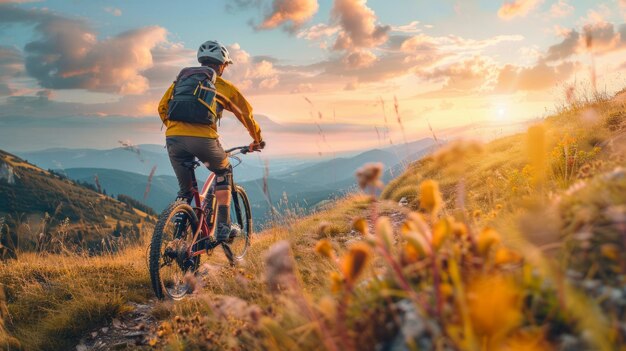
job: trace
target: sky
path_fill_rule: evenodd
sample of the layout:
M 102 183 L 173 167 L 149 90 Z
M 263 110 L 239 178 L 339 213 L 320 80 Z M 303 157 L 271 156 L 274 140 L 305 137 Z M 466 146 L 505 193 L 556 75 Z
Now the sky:
M 626 0 L 445 0 L 436 2 L 415 0 L 224 0 L 186 1 L 183 6 L 160 0 L 143 1 L 53 0 L 48 1 L 0 0 L 0 148 L 11 152 L 59 148 L 111 148 L 126 144 L 164 144 L 164 133 L 156 111 L 159 99 L 182 67 L 194 66 L 197 47 L 206 40 L 218 40 L 229 48 L 235 63 L 227 68 L 224 77 L 236 85 L 251 102 L 271 154 L 324 154 L 386 146 L 434 136 L 440 139 L 468 138 L 486 140 L 524 129 L 528 124 L 549 114 L 569 99 L 582 98 L 597 91 L 613 94 L 625 87 L 626 51 Z M 232 115 L 226 115 L 219 130 L 226 147 L 250 143 L 249 136 Z

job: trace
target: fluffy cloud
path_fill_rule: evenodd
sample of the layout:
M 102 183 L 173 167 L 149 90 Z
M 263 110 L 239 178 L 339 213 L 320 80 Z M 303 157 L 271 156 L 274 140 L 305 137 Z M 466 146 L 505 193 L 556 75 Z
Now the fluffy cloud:
M 515 0 L 513 1 L 504 3 L 501 7 L 498 12 L 498 16 L 503 19 L 508 20 L 512 19 L 516 17 L 525 17 L 531 11 L 537 7 L 543 0 Z
M 240 45 L 236 43 L 227 47 L 235 63 L 226 70 L 224 74 L 225 78 L 231 81 L 241 89 L 247 92 L 252 93 L 269 90 L 275 88 L 280 81 L 279 74 L 271 59 L 263 57 L 261 58 L 254 58 L 246 51 L 240 47 Z
M 493 78 L 497 69 L 495 65 L 491 59 L 485 57 L 475 56 L 473 58 L 441 67 L 437 67 L 429 71 L 421 71 L 417 74 L 425 79 L 432 81 L 444 81 L 442 92 L 450 93 L 455 92 L 473 92 L 486 90 L 488 85 Z
M 341 28 L 334 44 L 333 48 L 336 50 L 353 50 L 361 48 L 368 48 L 378 46 L 386 41 L 391 27 L 387 25 L 380 25 L 376 23 L 377 18 L 373 10 L 366 6 L 366 0 L 335 0 L 331 14 L 334 20 Z
M 50 89 L 65 89 L 80 88 L 92 91 L 132 94 L 142 93 L 149 88 L 148 79 L 141 73 L 153 66 L 151 49 L 166 40 L 166 29 L 156 26 L 130 30 L 104 40 L 99 40 L 96 34 L 87 23 L 82 20 L 66 18 L 44 10 L 26 10 L 10 6 L 2 6 L 0 13 L 0 24 L 34 24 L 38 37 L 24 47 L 26 72 L 36 79 L 42 87 Z
M 257 28 L 260 29 L 273 29 L 288 22 L 291 24 L 286 28 L 291 31 L 292 31 L 298 28 L 312 17 L 317 11 L 319 7 L 317 0 L 274 0 L 272 4 L 272 11 L 267 15 L 263 21 Z
M 622 50 L 626 48 L 626 25 L 621 25 L 617 30 L 613 24 L 603 21 L 590 23 L 583 26 L 581 34 L 576 30 L 570 30 L 564 34 L 564 39 L 559 43 L 549 47 L 546 56 L 546 60 L 551 61 L 566 59 L 573 55 L 586 52 L 592 52 L 596 54 L 604 54 L 618 50 Z
M 507 65 L 500 71 L 495 89 L 496 92 L 505 93 L 511 93 L 520 90 L 541 90 L 553 87 L 557 84 L 564 81 L 570 77 L 575 68 L 575 64 L 571 62 L 567 62 L 554 66 L 550 66 L 541 60 L 538 64 L 532 67 L 519 67 L 511 65 Z

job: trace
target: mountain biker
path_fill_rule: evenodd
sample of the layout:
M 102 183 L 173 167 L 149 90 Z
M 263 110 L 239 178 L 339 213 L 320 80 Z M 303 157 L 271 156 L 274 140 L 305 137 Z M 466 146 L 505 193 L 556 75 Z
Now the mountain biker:
M 217 223 L 216 234 L 216 240 L 221 241 L 227 240 L 231 234 L 230 208 L 232 179 L 232 169 L 227 156 L 218 139 L 217 126 L 214 120 L 211 124 L 189 122 L 169 119 L 171 111 L 171 102 L 175 93 L 176 80 L 164 94 L 158 106 L 158 111 L 161 119 L 166 127 L 166 144 L 170 160 L 179 184 L 178 200 L 183 200 L 190 202 L 192 193 L 191 174 L 193 170 L 183 166 L 183 162 L 193 161 L 195 156 L 211 171 L 215 173 L 216 177 Z M 216 106 L 215 111 L 218 122 L 224 109 L 233 113 L 241 123 L 245 126 L 253 140 L 249 147 L 251 151 L 260 151 L 264 146 L 259 126 L 253 117 L 251 105 L 234 85 L 221 77 L 227 66 L 233 62 L 226 47 L 216 41 L 211 40 L 202 44 L 197 51 L 197 58 L 202 67 L 209 67 L 217 76 L 213 76 L 214 81 Z

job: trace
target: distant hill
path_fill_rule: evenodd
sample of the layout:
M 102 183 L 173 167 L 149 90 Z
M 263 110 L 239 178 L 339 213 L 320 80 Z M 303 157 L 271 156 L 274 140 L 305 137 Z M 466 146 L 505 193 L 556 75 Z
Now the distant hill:
M 160 145 L 147 144 L 128 147 L 121 147 L 107 150 L 89 149 L 76 149 L 56 148 L 30 152 L 19 152 L 18 156 L 44 169 L 54 169 L 65 170 L 75 168 L 91 168 L 112 169 L 148 175 L 155 165 L 155 175 L 174 175 L 166 149 Z M 242 181 L 255 179 L 263 177 L 264 167 L 257 159 L 250 156 L 244 156 L 249 159 L 238 167 L 237 177 Z M 302 163 L 302 161 L 291 159 L 283 159 L 279 158 L 271 160 L 270 167 L 270 172 L 280 172 Z
M 147 220 L 152 221 L 145 212 L 138 210 L 127 204 L 99 193 L 86 186 L 82 186 L 55 172 L 46 171 L 22 160 L 18 157 L 0 150 L 0 216 L 12 234 L 19 243 L 22 250 L 35 249 L 41 233 L 53 236 L 57 234 L 62 235 L 67 242 L 92 251 L 102 248 L 102 240 L 108 241 L 113 233 L 117 239 L 126 234 L 133 238 L 138 238 L 139 226 Z
M 176 198 L 178 190 L 178 184 L 175 176 L 165 175 L 161 175 L 153 176 L 150 184 L 150 188 L 145 199 L 144 197 L 149 180 L 147 175 L 113 169 L 97 168 L 70 168 L 63 171 L 71 179 L 95 185 L 95 177 L 97 176 L 101 188 L 106 191 L 108 195 L 115 195 L 122 194 L 127 195 L 148 205 L 158 212 L 162 211 L 164 208 Z

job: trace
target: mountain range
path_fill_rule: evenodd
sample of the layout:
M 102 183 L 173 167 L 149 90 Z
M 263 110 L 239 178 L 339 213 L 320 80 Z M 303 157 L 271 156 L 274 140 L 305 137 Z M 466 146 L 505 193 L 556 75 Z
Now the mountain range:
M 383 180 L 387 182 L 404 169 L 405 165 L 432 151 L 436 144 L 433 139 L 423 139 L 415 142 L 359 152 L 349 152 L 336 155 L 332 158 L 306 159 L 273 157 L 264 161 L 251 155 L 240 156 L 242 162 L 234 168 L 235 181 L 246 189 L 255 215 L 256 224 L 264 224 L 270 217 L 271 207 L 280 212 L 285 210 L 285 206 L 305 211 L 315 208 L 317 204 L 335 196 L 339 196 L 355 188 L 355 171 L 364 164 L 371 162 L 381 162 L 384 166 Z M 158 211 L 164 209 L 176 196 L 178 185 L 168 158 L 166 149 L 157 145 L 123 146 L 108 150 L 84 149 L 50 149 L 34 152 L 18 153 L 21 157 L 42 168 L 54 169 L 58 173 L 66 175 L 70 179 L 100 187 L 109 195 L 124 194 L 144 203 Z M 208 174 L 207 169 L 197 169 L 197 177 L 201 184 Z M 153 177 L 148 175 L 156 165 Z M 239 162 L 233 161 L 234 166 Z

